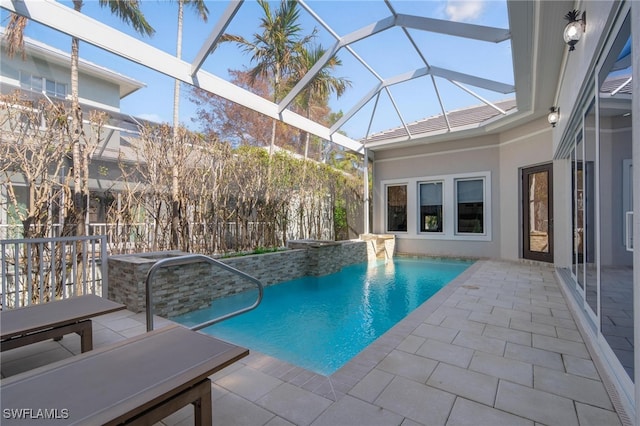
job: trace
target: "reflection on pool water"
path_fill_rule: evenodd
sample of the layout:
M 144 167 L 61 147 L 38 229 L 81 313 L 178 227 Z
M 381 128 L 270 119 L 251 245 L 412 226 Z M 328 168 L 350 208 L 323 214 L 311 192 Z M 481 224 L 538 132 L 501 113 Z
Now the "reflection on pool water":
M 330 375 L 466 269 L 472 262 L 464 261 L 411 258 L 397 258 L 387 262 L 382 261 L 351 265 L 334 274 L 318 277 L 306 277 L 266 287 L 262 303 L 254 310 L 201 330 L 211 335 L 285 361 L 323 375 Z M 250 304 L 255 300 L 257 291 L 250 291 L 214 301 L 209 308 L 189 313 L 172 319 L 187 326 L 192 326 Z

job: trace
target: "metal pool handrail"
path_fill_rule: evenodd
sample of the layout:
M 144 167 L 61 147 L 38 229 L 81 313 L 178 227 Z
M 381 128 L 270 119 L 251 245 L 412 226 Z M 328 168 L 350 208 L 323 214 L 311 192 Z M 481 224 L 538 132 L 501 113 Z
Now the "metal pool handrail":
M 194 263 L 205 262 L 219 267 L 227 271 L 244 278 L 256 284 L 258 288 L 258 296 L 256 300 L 252 305 L 207 321 L 189 328 L 192 330 L 198 330 L 254 309 L 259 305 L 263 297 L 263 284 L 258 279 L 208 256 L 199 254 L 186 255 L 162 259 L 158 260 L 148 271 L 145 282 L 146 292 L 146 315 L 147 331 L 153 331 L 153 304 L 151 288 L 151 283 L 154 276 L 158 269 L 165 267 L 182 265 Z

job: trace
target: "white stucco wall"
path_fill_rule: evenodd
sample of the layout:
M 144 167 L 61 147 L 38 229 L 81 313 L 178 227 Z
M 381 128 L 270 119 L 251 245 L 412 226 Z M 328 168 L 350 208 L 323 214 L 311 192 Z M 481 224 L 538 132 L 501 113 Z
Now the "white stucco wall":
M 554 207 L 554 263 L 557 267 L 564 268 L 569 268 L 572 263 L 572 246 L 573 242 L 572 233 L 572 210 L 571 175 L 572 171 L 570 162 L 565 160 L 555 160 L 553 168 L 554 177 L 553 181 Z
M 528 167 L 551 162 L 552 154 L 552 129 L 544 118 L 499 135 L 500 137 L 499 161 L 500 173 L 499 189 L 501 202 L 499 206 L 500 212 L 500 258 L 514 260 L 522 257 L 522 234 L 521 179 L 521 170 Z
M 396 252 L 406 253 L 483 258 L 496 258 L 500 256 L 500 209 L 495 207 L 500 204 L 500 177 L 498 137 L 493 135 L 442 143 L 376 152 L 376 158 L 374 164 L 374 233 L 386 233 L 384 183 L 389 180 L 406 181 L 410 183 L 408 198 L 408 231 L 404 233 L 396 233 Z M 485 174 L 489 174 L 491 203 L 490 211 L 491 222 L 487 224 L 487 232 L 486 241 L 477 241 L 472 237 L 468 239 L 448 239 L 437 236 L 420 234 L 417 230 L 418 226 L 417 215 L 418 210 L 417 179 L 465 174 Z M 445 188 L 450 197 L 452 188 Z
M 575 113 L 574 109 L 579 106 L 584 99 L 592 96 L 594 89 L 590 81 L 590 76 L 593 71 L 594 66 L 606 40 L 603 34 L 607 34 L 620 6 L 620 1 L 605 1 L 599 0 L 594 1 L 580 2 L 580 10 L 587 13 L 587 25 L 582 38 L 576 45 L 574 51 L 569 52 L 567 47 L 567 59 L 562 81 L 559 84 L 559 93 L 557 105 L 560 109 L 560 117 L 553 134 L 554 138 L 553 149 L 555 153 L 561 142 L 565 137 L 565 133 L 574 132 L 570 129 L 571 119 Z
M 115 84 L 91 76 L 80 74 L 79 91 L 79 96 L 81 103 L 97 107 L 115 111 L 120 111 L 120 100 L 119 87 Z
M 499 134 L 458 140 L 449 142 L 376 152 L 374 167 L 374 233 L 386 233 L 384 184 L 390 181 L 400 183 L 404 182 L 415 183 L 415 179 L 435 176 L 490 172 L 491 180 L 491 234 L 488 241 L 456 240 L 426 236 L 417 232 L 416 216 L 418 207 L 417 190 L 409 188 L 408 229 L 407 233 L 397 233 L 397 251 L 403 253 L 414 253 L 451 256 L 466 256 L 484 258 L 518 259 L 522 255 L 521 168 L 552 162 L 552 130 L 545 118 Z

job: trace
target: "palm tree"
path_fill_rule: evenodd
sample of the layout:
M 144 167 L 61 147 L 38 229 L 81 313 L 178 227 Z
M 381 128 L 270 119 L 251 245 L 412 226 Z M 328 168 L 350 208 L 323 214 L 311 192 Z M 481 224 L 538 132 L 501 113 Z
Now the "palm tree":
M 171 247 L 177 250 L 179 243 L 180 214 L 179 191 L 178 183 L 179 173 L 179 166 L 175 161 L 172 165 L 172 213 L 171 236 Z M 178 22 L 176 52 L 176 57 L 180 60 L 182 49 L 183 18 L 184 12 L 184 5 L 191 6 L 203 21 L 207 23 L 209 11 L 203 0 L 178 0 Z M 173 122 L 173 132 L 174 144 L 177 143 L 177 131 L 179 124 L 180 81 L 175 78 L 174 85 Z
M 296 0 L 281 0 L 280 7 L 272 12 L 268 2 L 264 0 L 257 0 L 265 15 L 261 19 L 260 27 L 263 33 L 255 33 L 251 42 L 240 36 L 225 34 L 220 41 L 234 41 L 247 53 L 251 54 L 251 61 L 257 63 L 249 72 L 251 81 L 255 82 L 259 76 L 268 78 L 271 82 L 273 102 L 277 103 L 281 98 L 283 90 L 282 86 L 295 67 L 296 58 L 304 50 L 304 46 L 315 36 L 316 30 L 302 38 L 300 34 L 302 29 L 299 23 L 299 11 Z M 276 135 L 276 118 L 272 123 L 272 132 L 269 155 L 273 154 Z
M 343 64 L 337 56 L 333 56 L 316 75 L 297 98 L 296 102 L 299 107 L 304 111 L 306 118 L 311 118 L 314 113 L 314 109 L 320 108 L 324 111 L 327 104 L 330 94 L 335 93 L 338 97 L 342 96 L 347 88 L 351 86 L 351 81 L 343 77 L 336 77 L 332 76 L 332 71 Z M 295 63 L 295 75 L 290 79 L 293 87 L 314 65 L 327 51 L 320 45 L 311 48 L 302 50 Z M 305 139 L 305 146 L 304 155 L 305 161 L 308 157 L 308 152 L 310 135 L 307 131 Z
M 88 164 L 90 160 L 84 151 L 80 141 L 82 130 L 82 112 L 79 105 L 78 86 L 79 39 L 73 37 L 71 47 L 71 106 L 73 117 L 72 132 L 73 144 L 72 158 L 73 166 L 74 196 L 73 201 L 74 209 L 73 213 L 77 226 L 76 234 L 81 235 L 85 234 L 86 206 L 84 200 L 88 198 L 89 191 L 88 184 Z M 141 11 L 139 0 L 98 0 L 101 7 L 109 6 L 112 13 L 116 15 L 142 35 L 153 35 L 155 31 L 147 21 Z M 9 46 L 8 50 L 12 55 L 14 51 L 23 50 L 23 36 L 27 21 L 26 17 L 12 14 L 5 36 Z M 73 0 L 74 10 L 81 12 L 83 0 Z
M 207 22 L 209 11 L 203 0 L 178 0 L 178 24 L 177 33 L 176 56 L 179 60 L 181 58 L 182 46 L 183 20 L 184 10 L 185 5 L 192 7 L 197 14 L 205 22 Z M 179 107 L 180 85 L 180 81 L 176 79 L 174 85 L 173 123 L 174 129 L 179 125 Z

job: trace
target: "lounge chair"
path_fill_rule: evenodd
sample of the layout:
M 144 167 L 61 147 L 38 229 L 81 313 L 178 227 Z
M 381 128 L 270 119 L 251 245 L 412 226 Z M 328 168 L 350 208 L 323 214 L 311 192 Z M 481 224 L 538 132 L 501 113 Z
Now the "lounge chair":
M 195 407 L 195 425 L 211 425 L 212 410 L 211 383 L 207 377 L 249 354 L 248 350 L 180 326 L 174 325 L 140 335 L 111 346 L 95 350 L 5 379 L 0 382 L 0 400 L 3 411 L 2 425 L 25 424 L 25 418 L 30 419 L 37 415 L 46 416 L 48 424 L 65 424 L 112 425 L 125 423 L 152 424 L 190 403 Z
M 53 338 L 59 339 L 66 334 L 75 333 L 81 335 L 81 349 L 83 353 L 92 349 L 92 324 L 90 318 L 120 310 L 125 309 L 124 305 L 109 300 L 95 295 L 84 295 L 66 299 L 28 306 L 0 312 L 0 352 L 11 349 Z

